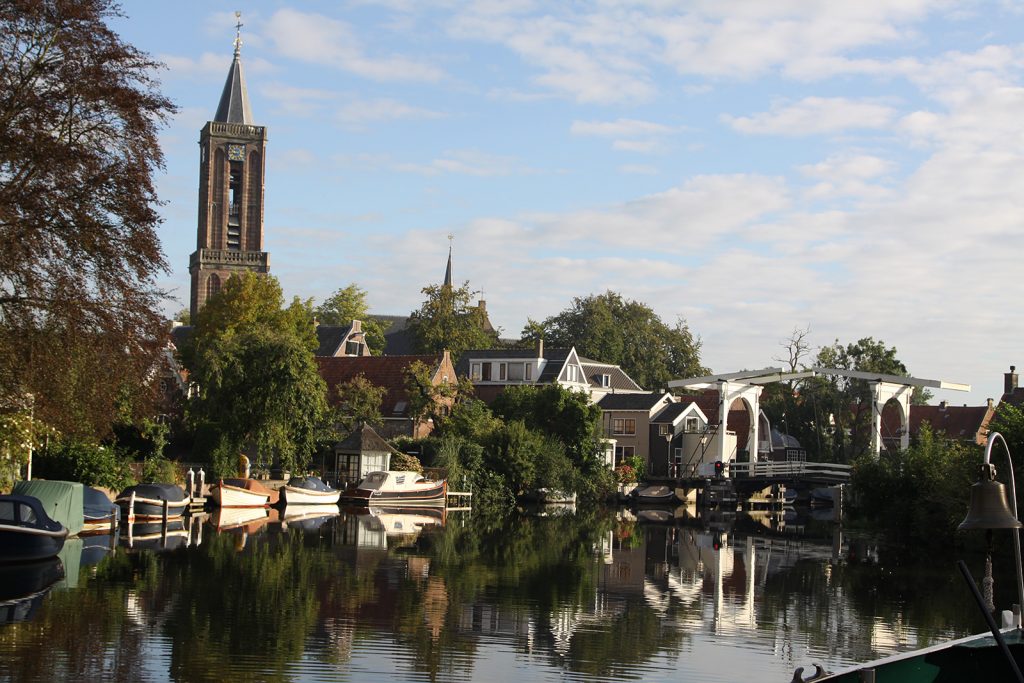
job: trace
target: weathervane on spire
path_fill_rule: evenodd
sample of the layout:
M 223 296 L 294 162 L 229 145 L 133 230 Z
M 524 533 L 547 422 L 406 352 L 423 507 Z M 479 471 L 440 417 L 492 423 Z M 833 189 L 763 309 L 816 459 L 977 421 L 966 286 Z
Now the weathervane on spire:
M 243 24 L 240 20 L 241 15 L 241 11 L 235 11 L 236 21 L 236 37 L 234 41 L 234 55 L 236 58 L 240 56 L 240 48 L 242 44 L 240 33 Z

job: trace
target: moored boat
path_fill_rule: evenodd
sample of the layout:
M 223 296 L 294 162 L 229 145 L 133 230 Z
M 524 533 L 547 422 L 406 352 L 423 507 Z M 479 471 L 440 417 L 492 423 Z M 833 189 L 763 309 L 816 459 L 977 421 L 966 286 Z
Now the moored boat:
M 163 519 L 165 508 L 168 519 L 180 517 L 188 507 L 190 503 L 190 498 L 180 486 L 168 483 L 146 483 L 129 487 L 122 491 L 114 501 L 122 510 L 122 519 L 128 522 Z
M 0 496 L 0 562 L 30 562 L 56 556 L 63 546 L 68 535 L 68 530 L 65 526 L 49 517 L 39 499 L 29 496 L 13 494 Z
M 293 477 L 280 491 L 280 499 L 286 505 L 337 505 L 341 494 L 340 490 L 332 488 L 317 477 L 309 476 L 307 477 Z
M 80 535 L 91 535 L 107 533 L 112 533 L 116 528 L 120 519 L 120 507 L 112 502 L 105 492 L 86 485 L 83 490 L 83 526 Z
M 636 487 L 631 496 L 636 503 L 645 504 L 670 504 L 678 502 L 676 496 L 674 488 L 666 485 L 649 485 Z
M 1004 654 L 991 633 L 982 633 L 954 640 L 925 648 L 901 653 L 812 679 L 817 683 L 858 683 L 867 679 L 879 683 L 930 683 L 934 681 L 1002 681 L 1015 679 Z M 1001 634 L 1018 666 L 1024 666 L 1024 638 L 1019 627 L 1002 629 Z M 802 675 L 804 669 L 798 669 L 793 680 Z
M 447 489 L 446 480 L 435 481 L 426 479 L 415 471 L 377 471 L 368 473 L 362 481 L 346 490 L 343 499 L 352 503 L 378 505 L 417 505 L 442 506 L 446 504 Z
M 211 498 L 215 504 L 221 507 L 264 507 L 276 504 L 279 497 L 279 493 L 264 486 L 254 479 L 225 478 L 221 480 L 211 488 Z

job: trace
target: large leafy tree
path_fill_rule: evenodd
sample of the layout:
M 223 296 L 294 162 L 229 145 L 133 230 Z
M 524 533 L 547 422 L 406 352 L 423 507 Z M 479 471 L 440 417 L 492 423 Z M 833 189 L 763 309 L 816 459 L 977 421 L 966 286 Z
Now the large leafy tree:
M 362 424 L 368 424 L 378 428 L 382 423 L 381 407 L 387 390 L 374 384 L 361 373 L 347 382 L 337 385 L 334 390 L 336 407 L 334 421 L 340 430 L 339 436 L 347 435 Z
M 608 291 L 603 294 L 574 298 L 570 307 L 538 324 L 531 320 L 523 332 L 523 342 L 528 343 L 542 333 L 548 345 L 559 347 L 574 346 L 582 356 L 619 365 L 640 385 L 649 389 L 663 388 L 670 379 L 703 375 L 707 372 L 700 362 L 701 340 L 693 335 L 684 320 L 680 319 L 673 325 L 668 325 L 646 304 L 627 299 L 615 292 Z
M 212 447 L 214 463 L 220 469 L 229 469 L 239 450 L 254 447 L 263 461 L 273 457 L 286 469 L 304 468 L 315 449 L 317 433 L 324 427 L 327 417 L 326 386 L 317 370 L 312 354 L 317 345 L 310 305 L 296 299 L 286 307 L 279 284 L 274 277 L 244 273 L 230 277 L 219 294 L 208 301 L 197 316 L 194 334 L 181 355 L 198 389 L 198 394 L 189 405 L 190 419 L 217 435 Z
M 134 407 L 142 408 L 143 388 L 162 347 L 157 276 L 167 269 L 156 233 L 159 221 L 153 175 L 164 164 L 157 131 L 175 107 L 159 91 L 153 75 L 161 65 L 123 41 L 106 24 L 120 13 L 112 0 L 10 0 L 0 3 L 0 388 L 1 398 L 33 394 L 36 417 L 68 433 L 97 438 L 105 435 L 127 396 Z
M 568 389 L 557 384 L 510 386 L 498 396 L 492 405 L 493 412 L 503 418 L 506 422 L 521 421 L 530 429 L 539 431 L 561 442 L 576 466 L 585 468 L 591 465 L 597 451 L 602 413 L 600 408 L 590 402 L 586 394 Z
M 868 381 L 832 375 L 824 375 L 800 381 L 795 390 L 787 385 L 770 385 L 762 397 L 762 406 L 772 422 L 794 436 L 817 457 L 839 461 L 849 461 L 865 454 L 870 444 L 873 400 Z M 871 337 L 845 344 L 837 340 L 831 345 L 820 348 L 813 360 L 812 366 L 900 376 L 910 376 L 906 366 L 898 357 L 897 349 Z M 912 399 L 914 403 L 925 403 L 930 397 L 928 390 L 916 389 Z M 802 359 L 806 357 L 806 351 L 801 351 L 791 369 L 806 369 Z M 791 356 L 793 344 L 804 340 L 797 329 L 788 346 Z
M 362 289 L 354 282 L 345 287 L 338 289 L 315 309 L 316 316 L 320 323 L 326 325 L 348 325 L 354 320 L 360 320 L 368 347 L 379 354 L 383 351 L 385 342 L 383 327 L 380 322 L 370 316 L 366 300 L 366 291 Z
M 416 352 L 421 354 L 440 353 L 447 348 L 455 358 L 468 349 L 490 349 L 498 344 L 498 334 L 489 326 L 486 311 L 471 302 L 473 294 L 466 282 L 461 288 L 444 285 L 433 285 L 423 288 L 426 298 L 419 309 L 411 313 L 408 326 Z

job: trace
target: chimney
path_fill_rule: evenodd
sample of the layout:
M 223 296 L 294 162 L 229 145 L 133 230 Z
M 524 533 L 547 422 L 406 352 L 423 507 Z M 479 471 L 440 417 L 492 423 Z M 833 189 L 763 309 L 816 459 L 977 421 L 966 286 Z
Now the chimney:
M 544 342 L 542 337 L 539 337 L 537 341 L 537 358 L 544 358 Z
M 940 411 L 944 411 L 946 410 L 948 406 L 948 402 L 946 400 L 942 400 L 939 405 L 939 409 Z
M 1004 393 L 1009 394 L 1014 392 L 1018 387 L 1018 376 L 1015 370 L 1015 366 L 1010 365 L 1010 372 L 1004 374 Z

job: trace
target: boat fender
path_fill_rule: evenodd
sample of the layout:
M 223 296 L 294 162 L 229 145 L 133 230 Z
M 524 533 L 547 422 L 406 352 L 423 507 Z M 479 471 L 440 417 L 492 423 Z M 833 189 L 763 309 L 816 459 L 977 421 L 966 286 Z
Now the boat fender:
M 798 667 L 795 669 L 791 683 L 809 683 L 823 678 L 829 674 L 819 663 L 813 663 L 814 669 L 814 673 L 805 679 L 803 676 L 804 667 Z

